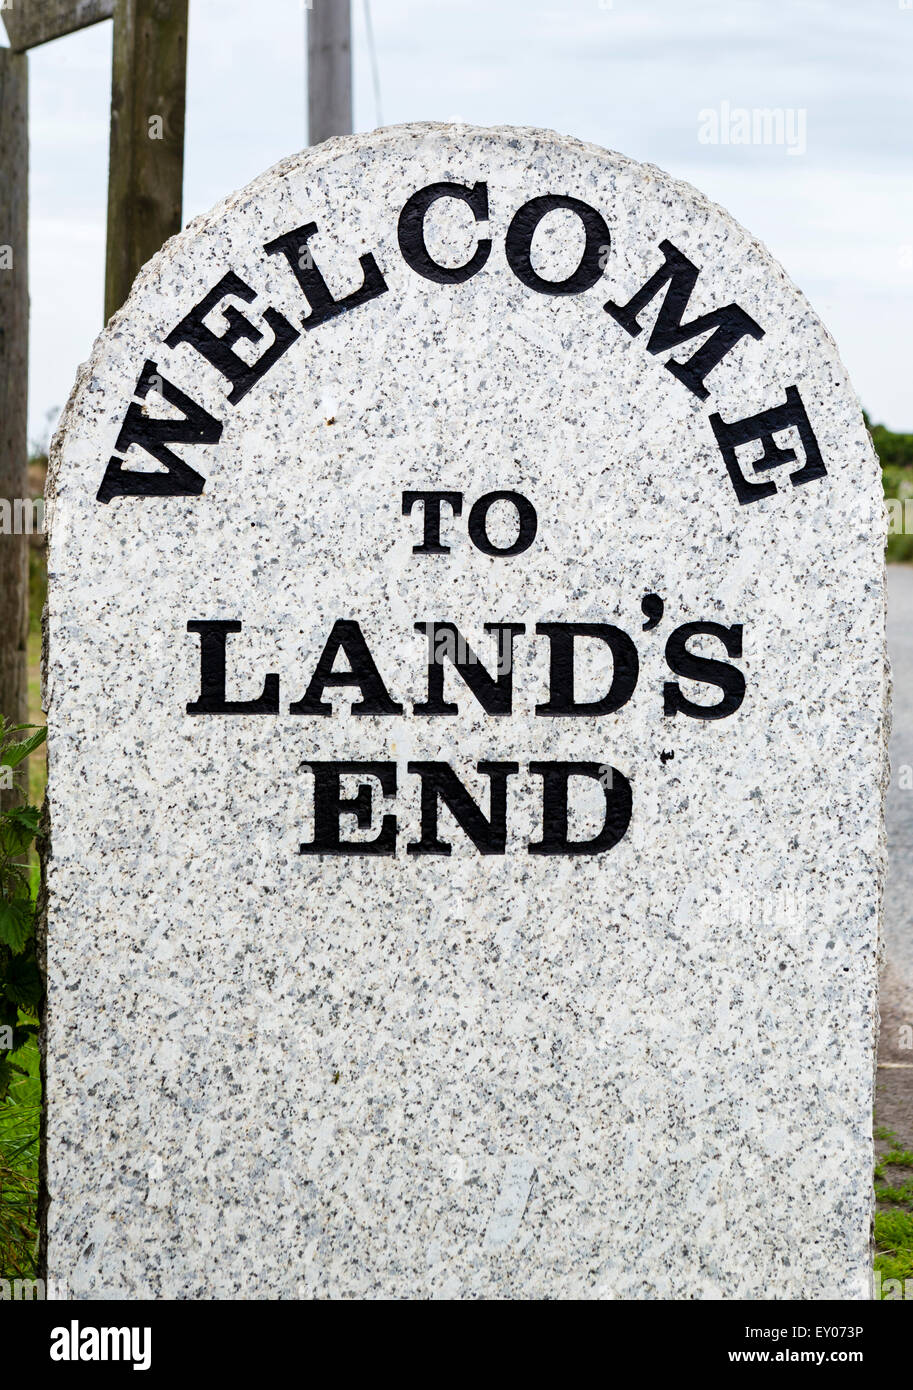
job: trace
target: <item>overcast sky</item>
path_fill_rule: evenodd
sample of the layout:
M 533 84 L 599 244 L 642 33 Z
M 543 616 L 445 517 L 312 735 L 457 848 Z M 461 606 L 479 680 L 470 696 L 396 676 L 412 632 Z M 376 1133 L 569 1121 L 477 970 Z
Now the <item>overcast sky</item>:
M 913 432 L 910 349 L 913 297 L 913 0 L 483 0 L 370 0 L 384 124 L 424 119 L 546 126 L 655 163 L 701 188 L 767 244 L 834 333 L 863 402 L 875 420 Z M 31 437 L 40 440 L 69 394 L 77 366 L 88 354 L 102 316 L 111 42 L 110 22 L 46 45 L 31 54 Z M 305 143 L 304 4 L 298 0 L 190 0 L 185 218 L 193 217 Z M 793 145 L 708 143 L 711 110 L 721 119 L 728 109 L 781 108 Z M 355 71 L 355 129 L 368 131 L 379 123 L 369 60 L 363 0 L 352 0 Z

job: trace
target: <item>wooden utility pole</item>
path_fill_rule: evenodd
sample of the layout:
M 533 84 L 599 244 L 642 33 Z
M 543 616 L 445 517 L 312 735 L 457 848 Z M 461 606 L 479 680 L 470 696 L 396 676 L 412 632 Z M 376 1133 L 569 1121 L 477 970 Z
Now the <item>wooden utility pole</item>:
M 308 140 L 312 146 L 333 136 L 351 134 L 352 127 L 350 0 L 313 0 L 307 18 L 308 77 Z
M 14 534 L 18 515 L 18 529 L 22 532 L 22 506 L 29 497 L 27 431 L 28 371 L 28 61 L 26 55 L 0 48 L 0 714 L 13 723 L 25 723 L 27 715 L 28 561 L 28 534 Z
M 105 322 L 125 301 L 138 271 L 181 226 L 184 147 L 188 0 L 115 0 L 105 295 Z

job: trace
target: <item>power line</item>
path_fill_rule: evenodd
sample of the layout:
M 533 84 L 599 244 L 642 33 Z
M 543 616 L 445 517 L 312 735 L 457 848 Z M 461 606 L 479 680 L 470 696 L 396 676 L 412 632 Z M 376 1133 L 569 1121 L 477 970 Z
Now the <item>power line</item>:
M 376 125 L 379 127 L 383 125 L 381 106 L 381 101 L 379 71 L 370 10 L 370 0 L 364 0 L 364 12 L 368 46 L 371 64 L 376 112 Z

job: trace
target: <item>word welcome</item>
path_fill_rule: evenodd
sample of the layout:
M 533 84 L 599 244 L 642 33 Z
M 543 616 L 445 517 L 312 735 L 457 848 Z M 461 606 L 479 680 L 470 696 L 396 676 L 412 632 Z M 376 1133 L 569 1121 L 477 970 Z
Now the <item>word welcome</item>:
M 142 369 L 96 496 L 102 504 L 119 497 L 197 496 L 203 492 L 205 476 L 174 452 L 174 445 L 197 447 L 218 444 L 224 424 L 160 372 L 154 360 L 147 360 Z M 687 320 L 685 315 L 701 271 L 672 241 L 659 242 L 660 263 L 625 303 L 607 299 L 602 309 L 633 340 L 646 330 L 641 316 L 657 300 L 656 313 L 644 347 L 654 357 L 691 343 L 691 355 L 668 358 L 662 366 L 701 402 L 711 395 L 705 380 L 743 339 L 762 339 L 766 330 L 738 304 L 731 302 Z M 532 294 L 575 297 L 593 288 L 606 272 L 612 239 L 603 213 L 578 198 L 557 192 L 531 198 L 516 210 L 507 229 L 503 249 L 508 270 Z M 271 305 L 262 310 L 260 327 L 237 306 L 257 300 L 259 291 L 230 269 L 163 339 L 168 348 L 187 343 L 229 383 L 227 403 L 234 407 L 259 383 L 302 335 L 290 317 Z M 793 487 L 826 476 L 826 466 L 797 386 L 788 385 L 784 399 L 755 414 L 725 423 L 718 412 L 707 417 L 740 505 L 772 496 L 778 489 L 770 477 L 754 478 L 784 464 L 798 464 L 788 475 Z M 398 249 L 409 270 L 435 285 L 461 285 L 487 269 L 492 250 L 492 238 L 480 234 L 469 259 L 462 266 L 445 266 L 433 258 L 425 240 L 425 217 L 439 198 L 463 203 L 477 226 L 489 224 L 489 184 L 440 181 L 421 188 L 408 199 L 398 216 Z M 362 284 L 340 299 L 333 296 L 311 249 L 311 240 L 319 235 L 318 225 L 311 220 L 265 243 L 263 253 L 280 259 L 307 305 L 299 325 L 309 333 L 387 293 L 390 287 L 373 253 L 359 256 Z M 560 280 L 547 280 L 532 267 L 532 245 L 538 227 L 549 214 L 563 208 L 576 216 L 584 233 L 584 248 L 575 271 Z M 133 470 L 125 466 L 125 456 L 133 446 L 153 457 L 165 471 Z M 152 419 L 143 408 L 151 392 L 160 395 L 182 418 Z M 233 351 L 239 341 L 262 345 L 264 349 L 253 363 Z M 805 456 L 800 462 L 793 442 L 776 443 L 776 436 L 795 430 Z M 751 459 L 749 477 L 744 473 L 738 451 L 749 445 L 758 456 Z M 227 326 L 220 334 L 207 325 L 207 318 L 218 310 Z

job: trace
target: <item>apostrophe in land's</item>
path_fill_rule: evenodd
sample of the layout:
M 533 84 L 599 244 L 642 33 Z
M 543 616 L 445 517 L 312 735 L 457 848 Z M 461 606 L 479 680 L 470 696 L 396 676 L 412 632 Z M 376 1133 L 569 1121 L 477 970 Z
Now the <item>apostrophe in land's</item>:
M 647 619 L 642 625 L 642 631 L 650 631 L 657 626 L 663 615 L 664 609 L 664 602 L 661 597 L 653 593 L 648 593 L 643 598 L 641 604 L 642 611 Z

